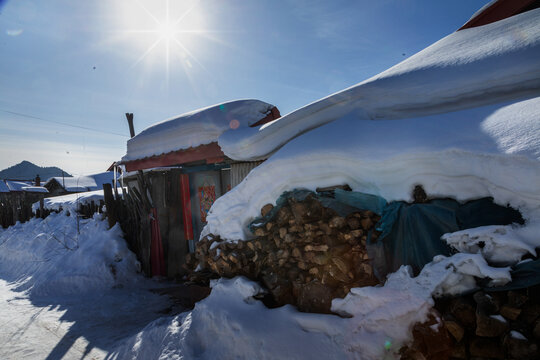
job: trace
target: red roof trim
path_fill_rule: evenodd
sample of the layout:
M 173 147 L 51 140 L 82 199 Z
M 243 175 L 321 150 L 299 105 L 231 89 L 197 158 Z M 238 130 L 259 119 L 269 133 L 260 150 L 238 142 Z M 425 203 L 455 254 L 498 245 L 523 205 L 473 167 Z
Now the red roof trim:
M 211 164 L 223 162 L 225 160 L 225 156 L 217 142 L 213 142 L 206 145 L 202 145 L 192 148 L 174 151 L 164 154 L 130 161 L 122 162 L 125 166 L 127 171 L 133 171 L 159 167 L 164 167 L 184 164 L 197 161 L 205 160 L 207 164 Z M 274 106 L 269 113 L 262 119 L 251 125 L 251 127 L 259 126 L 282 117 L 277 107 Z M 114 163 L 110 166 L 113 167 Z
M 221 162 L 224 160 L 225 156 L 217 142 L 212 142 L 212 143 L 183 150 L 174 151 L 164 154 L 131 161 L 123 162 L 127 171 L 133 171 L 159 167 L 163 167 L 184 164 L 197 161 L 206 160 L 206 164 Z
M 277 119 L 281 117 L 280 113 L 277 107 L 273 107 L 271 110 L 271 112 L 263 118 L 250 126 L 250 127 L 254 127 L 262 125 Z
M 484 25 L 498 21 L 518 14 L 525 10 L 535 2 L 535 0 L 500 0 L 494 3 L 461 27 L 458 31 L 465 29 Z

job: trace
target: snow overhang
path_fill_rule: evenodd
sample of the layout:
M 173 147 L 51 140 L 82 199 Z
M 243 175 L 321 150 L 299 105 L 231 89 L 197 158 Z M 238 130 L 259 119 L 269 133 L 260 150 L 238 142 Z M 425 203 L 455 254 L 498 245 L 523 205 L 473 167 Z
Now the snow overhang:
M 219 138 L 224 133 L 248 127 L 258 127 L 281 117 L 278 107 L 258 100 L 238 100 L 194 111 L 156 124 L 146 129 L 128 141 L 126 154 L 118 164 L 126 166 L 126 171 L 132 171 L 160 167 L 175 166 L 198 162 L 210 164 L 224 161 L 226 157 L 219 144 Z

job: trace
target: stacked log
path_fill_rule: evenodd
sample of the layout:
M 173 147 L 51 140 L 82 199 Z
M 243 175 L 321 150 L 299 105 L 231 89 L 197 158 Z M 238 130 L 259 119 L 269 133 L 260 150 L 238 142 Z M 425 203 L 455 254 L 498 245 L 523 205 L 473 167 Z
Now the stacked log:
M 521 290 L 494 292 L 488 293 L 479 291 L 473 294 L 450 299 L 437 299 L 435 305 L 442 320 L 442 327 L 426 326 L 431 324 L 417 324 L 415 328 L 424 328 L 423 336 L 413 330 L 414 342 L 401 350 L 404 359 L 530 359 L 540 359 L 539 347 L 540 343 L 540 289 L 539 286 Z M 427 338 L 425 342 L 425 333 L 431 333 Z M 447 339 L 451 339 L 450 345 Z
M 211 235 L 198 242 L 195 253 L 188 256 L 187 262 L 192 268 L 209 269 L 219 277 L 231 277 L 242 275 L 261 282 L 268 290 L 271 295 L 270 303 L 276 306 L 287 304 L 296 305 L 301 311 L 329 313 L 332 299 L 344 297 L 352 287 L 369 286 L 377 284 L 366 248 L 368 232 L 372 231 L 372 237 L 377 237 L 374 227 L 380 217 L 369 210 L 354 212 L 345 217 L 339 216 L 334 210 L 324 207 L 313 197 L 309 196 L 303 201 L 289 200 L 287 204 L 279 209 L 271 220 L 256 228 L 254 232 L 255 238 L 248 241 L 226 242 L 215 236 Z M 262 208 L 261 213 L 263 217 L 274 208 L 269 204 Z

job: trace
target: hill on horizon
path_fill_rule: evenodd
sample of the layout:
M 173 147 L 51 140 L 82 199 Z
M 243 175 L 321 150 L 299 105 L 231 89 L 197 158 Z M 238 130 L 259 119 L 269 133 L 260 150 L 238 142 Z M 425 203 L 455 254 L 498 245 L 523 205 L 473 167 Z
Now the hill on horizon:
M 0 171 L 0 179 L 25 180 L 35 179 L 36 175 L 40 176 L 42 183 L 52 177 L 58 176 L 62 176 L 62 171 L 65 177 L 73 177 L 70 174 L 57 167 L 41 167 L 34 164 L 30 162 L 25 160 L 20 163 Z

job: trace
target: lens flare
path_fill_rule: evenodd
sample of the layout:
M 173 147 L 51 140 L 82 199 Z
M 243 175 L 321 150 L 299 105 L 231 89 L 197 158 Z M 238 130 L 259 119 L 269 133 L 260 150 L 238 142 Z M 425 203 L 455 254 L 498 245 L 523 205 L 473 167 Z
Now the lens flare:
M 6 34 L 10 36 L 18 36 L 22 34 L 23 32 L 23 30 L 21 29 L 11 29 L 6 31 Z

